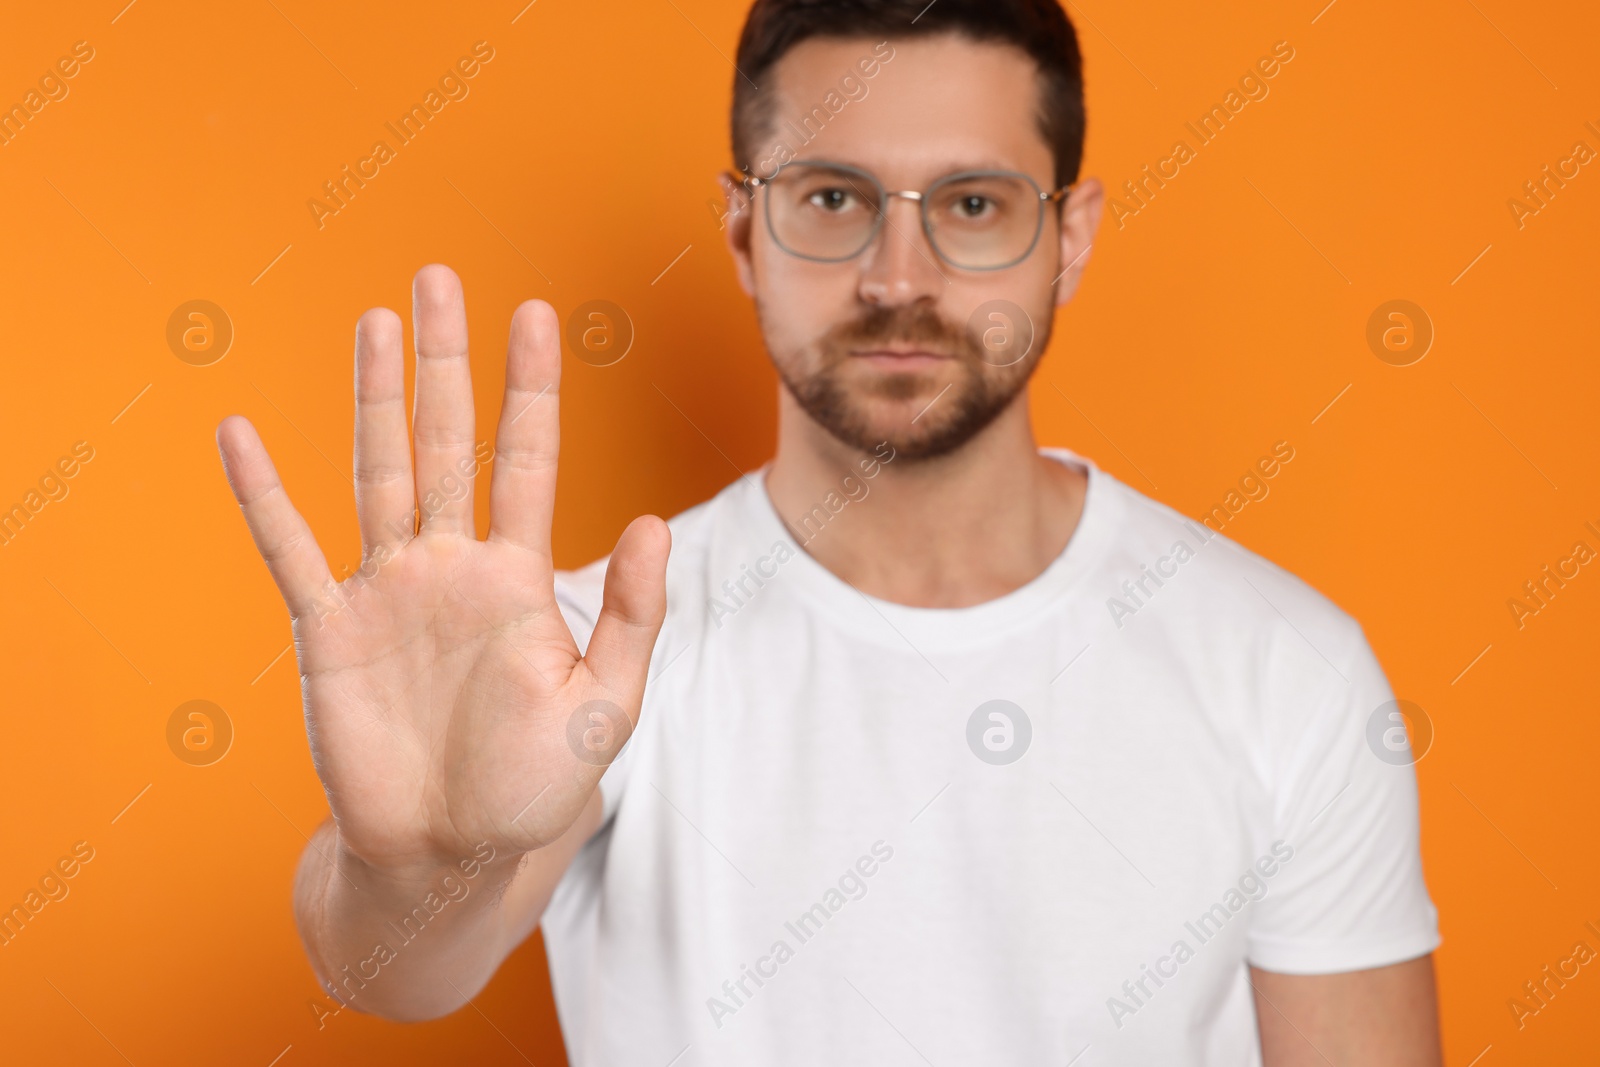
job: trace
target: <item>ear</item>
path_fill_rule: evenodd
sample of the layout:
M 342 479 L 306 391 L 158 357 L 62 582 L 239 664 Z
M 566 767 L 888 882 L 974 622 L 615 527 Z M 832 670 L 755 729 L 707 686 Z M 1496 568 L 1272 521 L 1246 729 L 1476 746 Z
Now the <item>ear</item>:
M 750 246 L 755 210 L 750 189 L 725 172 L 718 175 L 718 180 L 723 192 L 727 208 L 718 218 L 733 260 L 741 287 L 747 296 L 755 297 L 755 288 Z
M 1088 178 L 1081 182 L 1068 194 L 1061 206 L 1062 220 L 1060 231 L 1062 273 L 1056 282 L 1055 304 L 1062 307 L 1070 300 L 1087 265 L 1101 218 L 1104 202 L 1103 188 L 1098 179 Z

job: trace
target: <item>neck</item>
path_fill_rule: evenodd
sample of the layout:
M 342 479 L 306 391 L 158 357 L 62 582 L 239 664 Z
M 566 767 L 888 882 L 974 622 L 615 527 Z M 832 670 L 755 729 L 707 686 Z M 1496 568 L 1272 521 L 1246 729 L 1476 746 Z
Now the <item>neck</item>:
M 780 386 L 778 450 L 766 477 L 766 491 L 798 542 L 827 569 L 865 594 L 908 606 L 953 608 L 975 605 L 1009 593 L 1037 577 L 1064 549 L 1081 516 L 1086 487 L 1085 475 L 1039 454 L 1028 415 L 1026 390 L 984 430 L 956 450 L 934 459 L 915 460 L 883 450 L 881 455 L 843 445 L 812 421 Z

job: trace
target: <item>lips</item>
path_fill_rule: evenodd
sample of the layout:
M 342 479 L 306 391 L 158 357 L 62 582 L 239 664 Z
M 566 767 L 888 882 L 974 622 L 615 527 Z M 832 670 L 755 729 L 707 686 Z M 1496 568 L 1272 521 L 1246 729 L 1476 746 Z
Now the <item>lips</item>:
M 863 360 L 873 365 L 888 369 L 907 370 L 928 367 L 951 358 L 942 354 L 920 349 L 871 349 L 851 351 L 852 358 Z

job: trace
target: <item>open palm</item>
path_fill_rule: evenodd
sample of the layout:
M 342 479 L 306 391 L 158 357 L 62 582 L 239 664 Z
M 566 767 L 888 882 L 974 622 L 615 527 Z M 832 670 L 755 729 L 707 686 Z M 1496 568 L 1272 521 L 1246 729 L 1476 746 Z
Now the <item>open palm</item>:
M 560 360 L 557 318 L 548 303 L 529 300 L 513 315 L 492 479 L 488 539 L 477 541 L 473 522 L 474 422 L 464 302 L 460 282 L 450 269 L 435 265 L 419 270 L 413 287 L 416 348 L 415 464 L 406 415 L 401 321 L 386 308 L 366 312 L 357 326 L 355 477 L 364 566 L 342 584 L 335 583 L 313 535 L 289 500 L 261 441 L 246 419 L 230 416 L 217 431 L 227 476 L 258 547 L 291 612 L 312 753 L 346 848 L 377 866 L 454 860 L 486 841 L 503 851 L 522 852 L 548 844 L 574 823 L 592 794 L 604 766 L 637 721 L 652 648 L 664 617 L 668 530 L 658 517 L 641 517 L 625 530 L 609 562 L 603 607 L 585 654 L 581 655 L 555 601 L 551 530 L 559 441 L 557 406 Z

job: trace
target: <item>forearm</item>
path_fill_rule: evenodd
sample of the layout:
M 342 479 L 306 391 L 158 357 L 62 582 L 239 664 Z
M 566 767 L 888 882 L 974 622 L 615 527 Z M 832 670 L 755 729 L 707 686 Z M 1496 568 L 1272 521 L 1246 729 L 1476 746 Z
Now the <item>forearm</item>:
M 1437 1001 L 1432 955 L 1397 964 L 1360 971 L 1307 976 L 1287 975 L 1251 968 L 1265 1067 L 1437 1067 L 1442 1063 L 1439 1039 Z
M 486 984 L 501 963 L 533 929 L 572 858 L 598 825 L 598 795 L 573 827 L 550 845 L 530 853 L 510 854 L 485 846 L 449 862 L 424 864 L 403 870 L 377 869 L 344 848 L 332 819 L 320 826 L 303 854 L 295 884 L 295 914 L 311 964 L 325 990 L 341 1002 L 365 1012 L 404 1021 L 434 1018 L 456 1010 Z

